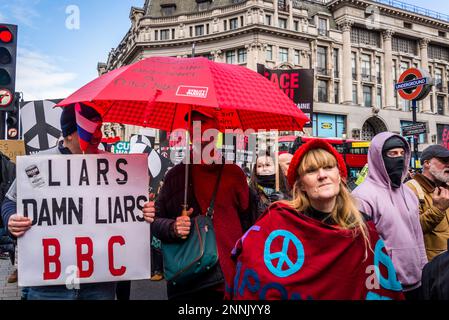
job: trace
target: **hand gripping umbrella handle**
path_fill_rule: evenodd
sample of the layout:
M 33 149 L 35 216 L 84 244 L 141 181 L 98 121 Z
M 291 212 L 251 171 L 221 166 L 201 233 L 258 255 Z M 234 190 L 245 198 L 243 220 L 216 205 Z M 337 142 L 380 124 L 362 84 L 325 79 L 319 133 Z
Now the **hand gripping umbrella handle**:
M 183 207 L 181 216 L 188 216 L 188 209 L 187 211 L 188 206 L 189 205 L 185 204 L 181 206 Z M 184 240 L 187 239 L 187 236 L 183 236 L 180 238 Z

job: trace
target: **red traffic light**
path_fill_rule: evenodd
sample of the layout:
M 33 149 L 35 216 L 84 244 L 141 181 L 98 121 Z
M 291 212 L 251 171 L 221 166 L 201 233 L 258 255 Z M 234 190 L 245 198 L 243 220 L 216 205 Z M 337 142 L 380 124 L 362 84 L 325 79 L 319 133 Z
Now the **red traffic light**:
M 10 43 L 13 39 L 13 35 L 11 31 L 6 27 L 4 26 L 0 26 L 0 42 L 6 43 Z

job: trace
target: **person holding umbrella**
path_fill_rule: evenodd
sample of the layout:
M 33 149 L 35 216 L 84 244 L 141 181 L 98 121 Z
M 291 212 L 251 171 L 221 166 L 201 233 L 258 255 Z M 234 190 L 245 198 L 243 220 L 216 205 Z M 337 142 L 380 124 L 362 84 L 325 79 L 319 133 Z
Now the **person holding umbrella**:
M 181 284 L 177 284 L 171 281 L 167 281 L 167 291 L 169 300 L 218 301 L 224 298 L 225 288 L 230 286 L 234 269 L 230 254 L 235 243 L 243 234 L 242 224 L 248 214 L 249 200 L 249 191 L 245 176 L 242 170 L 235 164 L 206 164 L 202 156 L 200 164 L 188 164 L 187 215 L 182 216 L 182 210 L 184 203 L 186 165 L 182 163 L 174 167 L 168 172 L 156 202 L 148 202 L 143 209 L 144 216 L 147 222 L 152 223 L 152 233 L 163 242 L 180 242 L 191 233 L 191 217 L 203 214 L 208 207 L 212 197 L 214 188 L 222 170 L 221 178 L 219 182 L 215 200 L 215 209 L 213 219 L 219 261 L 212 269 L 200 275 L 193 281 Z M 219 122 L 210 114 L 204 111 L 192 110 L 191 115 L 192 123 L 201 122 L 201 137 L 206 130 L 217 128 Z M 211 141 L 201 141 L 201 148 L 197 148 L 194 141 L 193 154 L 193 160 L 201 155 L 204 148 Z M 215 159 L 221 162 L 220 155 L 214 154 Z M 192 125 L 188 131 L 193 132 Z M 155 213 L 154 223 L 152 217 Z

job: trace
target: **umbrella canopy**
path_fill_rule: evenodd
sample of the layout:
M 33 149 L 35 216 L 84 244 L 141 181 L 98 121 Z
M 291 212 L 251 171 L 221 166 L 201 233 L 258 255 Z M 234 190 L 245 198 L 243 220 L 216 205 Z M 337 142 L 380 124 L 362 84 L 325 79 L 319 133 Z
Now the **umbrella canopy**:
M 92 81 L 58 104 L 60 106 L 66 106 L 75 103 L 84 103 L 93 107 L 103 116 L 103 121 L 157 128 L 168 131 L 185 127 L 185 115 L 194 108 L 198 110 L 205 109 L 219 120 L 221 132 L 227 129 L 255 129 L 301 130 L 309 120 L 299 108 L 277 87 L 261 75 L 245 67 L 214 62 L 204 58 L 188 58 L 152 57 L 112 71 Z

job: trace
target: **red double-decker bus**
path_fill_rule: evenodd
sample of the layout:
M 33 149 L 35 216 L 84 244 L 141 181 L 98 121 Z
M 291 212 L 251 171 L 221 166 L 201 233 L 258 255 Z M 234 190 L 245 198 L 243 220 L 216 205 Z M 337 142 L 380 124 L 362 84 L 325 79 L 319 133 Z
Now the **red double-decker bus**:
M 347 165 L 349 177 L 356 178 L 360 170 L 364 167 L 367 162 L 367 156 L 370 143 L 369 141 L 364 141 L 348 139 L 328 138 L 318 138 L 328 142 L 343 156 Z M 311 137 L 281 136 L 283 137 L 279 137 L 279 141 L 278 145 L 280 154 L 288 152 L 293 154 L 301 145 L 313 139 L 317 139 L 317 138 Z

